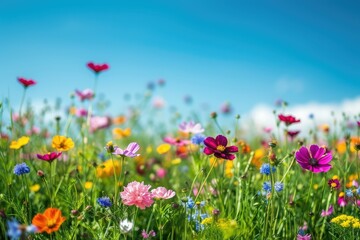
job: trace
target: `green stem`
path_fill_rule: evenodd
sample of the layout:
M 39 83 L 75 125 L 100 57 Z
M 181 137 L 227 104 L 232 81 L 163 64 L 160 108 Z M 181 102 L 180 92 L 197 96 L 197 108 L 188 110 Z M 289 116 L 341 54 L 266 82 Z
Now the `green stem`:
M 113 167 L 114 181 L 114 204 L 116 208 L 117 205 L 117 195 L 118 185 L 117 176 L 115 164 L 112 153 L 111 156 L 111 158 Z
M 213 169 L 216 163 L 216 160 L 214 160 L 208 173 L 201 185 L 199 189 L 195 199 L 194 201 L 196 204 L 196 201 L 200 195 L 203 188 L 205 184 Z
M 133 222 L 134 226 L 132 230 L 132 238 L 133 240 L 136 239 L 135 234 L 136 219 L 137 217 L 138 211 L 138 207 L 136 207 L 135 213 L 133 218 Z

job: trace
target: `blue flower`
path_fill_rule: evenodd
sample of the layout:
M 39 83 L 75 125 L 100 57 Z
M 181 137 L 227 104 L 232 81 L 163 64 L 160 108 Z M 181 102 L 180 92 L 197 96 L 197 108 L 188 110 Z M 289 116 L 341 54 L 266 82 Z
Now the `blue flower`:
M 103 207 L 111 207 L 112 205 L 112 204 L 109 197 L 101 197 L 97 199 L 97 202 Z
M 284 184 L 280 182 L 277 182 L 274 184 L 274 188 L 277 192 L 281 192 L 283 190 Z
M 15 240 L 20 238 L 22 233 L 22 231 L 20 229 L 20 225 L 17 221 L 16 219 L 14 219 L 7 221 L 7 223 L 8 229 L 7 234 L 10 238 L 11 240 Z
M 260 168 L 260 172 L 261 174 L 270 175 L 271 172 L 275 172 L 276 171 L 275 167 L 271 167 L 269 163 L 264 163 Z
M 199 145 L 202 144 L 206 137 L 207 136 L 205 136 L 202 134 L 198 134 L 194 135 L 191 139 L 191 141 L 194 145 L 195 144 Z
M 13 171 L 14 173 L 15 174 L 19 176 L 19 175 L 26 174 L 30 172 L 30 168 L 25 164 L 27 163 L 20 163 L 22 164 L 18 164 L 15 166 Z
M 268 181 L 267 181 L 263 183 L 263 190 L 266 192 L 270 192 L 271 190 L 271 183 Z
M 360 195 L 360 187 L 356 189 L 356 193 L 359 195 Z
M 345 193 L 347 197 L 353 197 L 353 193 L 351 189 L 347 189 Z
M 195 205 L 195 203 L 191 197 L 188 197 L 188 202 L 186 203 L 186 207 L 190 209 L 192 209 Z

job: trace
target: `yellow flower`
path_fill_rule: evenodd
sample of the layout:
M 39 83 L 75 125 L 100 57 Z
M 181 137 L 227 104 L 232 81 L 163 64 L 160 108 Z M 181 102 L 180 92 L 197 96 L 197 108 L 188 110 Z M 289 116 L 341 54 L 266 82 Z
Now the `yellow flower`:
M 120 125 L 126 122 L 126 117 L 122 115 L 119 116 L 114 118 L 113 119 L 113 124 L 118 125 Z
M 350 227 L 350 221 L 345 221 L 339 225 L 343 227 L 346 228 Z
M 121 166 L 120 161 L 116 160 L 113 160 L 113 161 L 110 159 L 101 164 L 102 165 L 97 166 L 96 173 L 97 177 L 102 178 L 104 178 L 109 177 L 114 175 L 114 168 L 117 175 L 120 174 L 121 168 Z M 113 163 L 114 161 L 114 165 Z
M 253 158 L 251 161 L 251 164 L 255 166 L 257 169 L 261 169 L 260 168 L 263 162 L 262 160 L 265 155 L 265 152 L 263 148 L 258 148 L 260 149 L 255 150 Z
M 176 165 L 180 164 L 182 160 L 180 159 L 182 158 L 176 158 L 172 160 L 171 163 L 172 165 Z
M 61 151 L 61 152 L 70 150 L 71 149 L 74 147 L 74 143 L 71 138 L 66 138 L 65 136 L 61 136 L 57 135 L 53 137 L 52 142 L 52 147 L 56 149 L 57 151 Z
M 88 181 L 87 182 L 86 181 L 84 185 L 85 189 L 91 189 L 93 186 L 93 182 L 89 181 Z
M 314 190 L 316 190 L 320 187 L 319 186 L 318 184 L 314 184 L 313 187 Z
M 358 222 L 354 222 L 352 226 L 354 228 L 360 228 L 360 222 L 356 221 Z
M 69 112 L 70 115 L 75 115 L 76 113 L 76 109 L 77 111 L 76 107 L 70 107 Z
M 113 135 L 114 135 L 116 139 L 124 138 L 125 137 L 129 137 L 131 134 L 131 129 L 129 128 L 122 129 L 120 128 L 114 128 L 113 131 Z
M 146 151 L 147 154 L 150 154 L 152 151 L 152 147 L 151 146 L 147 146 Z
M 232 161 L 226 161 L 225 164 L 225 171 L 224 169 L 225 174 L 224 172 L 225 177 L 230 178 L 234 176 L 233 170 L 234 166 L 234 162 Z
M 164 154 L 168 152 L 170 150 L 171 146 L 170 144 L 165 143 L 160 145 L 156 148 L 158 149 L 156 149 L 159 154 Z
M 30 190 L 33 192 L 38 192 L 40 189 L 41 188 L 39 184 L 35 184 L 32 186 L 30 186 Z
M 19 149 L 27 144 L 28 144 L 28 143 L 30 140 L 30 138 L 26 136 L 23 136 L 17 140 L 11 142 L 10 147 L 10 149 Z
M 210 166 L 214 165 L 214 167 L 216 167 L 223 163 L 224 161 L 225 160 L 221 158 L 217 158 L 213 156 L 209 158 L 210 164 Z

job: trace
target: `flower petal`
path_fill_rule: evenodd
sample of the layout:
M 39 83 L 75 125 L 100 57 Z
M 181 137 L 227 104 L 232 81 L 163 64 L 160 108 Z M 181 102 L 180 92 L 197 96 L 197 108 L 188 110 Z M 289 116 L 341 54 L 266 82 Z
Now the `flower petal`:
M 140 148 L 139 144 L 135 143 L 137 142 L 133 142 L 131 143 L 130 143 L 126 149 L 127 150 L 132 153 L 133 153 L 137 152 Z
M 214 153 L 214 152 L 211 148 L 207 147 L 205 147 L 203 151 L 206 155 L 210 155 Z
M 216 141 L 217 145 L 227 146 L 228 141 L 226 137 L 222 135 L 218 135 L 216 138 Z
M 205 146 L 206 146 L 212 149 L 216 149 L 217 145 L 216 140 L 212 137 L 207 137 L 204 141 Z
M 320 172 L 327 172 L 333 167 L 329 164 L 324 164 L 326 165 L 320 165 L 315 167 L 320 170 L 318 171 Z
M 328 164 L 332 159 L 332 154 L 328 153 L 330 154 L 327 154 L 323 156 L 318 160 L 318 164 L 321 165 Z
M 310 147 L 311 157 L 317 159 L 315 157 L 319 149 L 319 146 L 315 145 L 311 145 Z
M 230 146 L 226 148 L 225 151 L 225 152 L 230 153 L 234 153 L 238 152 L 238 147 L 234 146 Z
M 318 159 L 322 157 L 326 151 L 327 150 L 323 147 L 320 147 L 317 152 L 313 157 L 316 159 Z

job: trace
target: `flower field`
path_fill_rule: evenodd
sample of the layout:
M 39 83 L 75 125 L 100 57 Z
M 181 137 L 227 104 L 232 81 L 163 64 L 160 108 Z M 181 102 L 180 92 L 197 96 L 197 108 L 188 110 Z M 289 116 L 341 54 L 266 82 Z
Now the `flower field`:
M 274 118 L 267 121 L 275 123 L 276 128 L 266 128 L 262 133 L 249 135 L 239 128 L 251 128 L 243 125 L 241 117 L 232 113 L 230 104 L 226 104 L 219 113 L 210 113 L 204 122 L 200 122 L 195 114 L 190 117 L 179 114 L 166 120 L 154 116 L 164 106 L 160 98 L 151 103 L 153 89 L 164 87 L 166 81 L 162 80 L 150 86 L 137 104 L 117 115 L 104 115 L 104 106 L 99 99 L 96 86 L 104 83 L 98 80 L 110 69 L 108 64 L 88 63 L 87 68 L 94 73 L 93 87 L 82 90 L 74 89 L 70 106 L 60 107 L 64 115 L 48 120 L 43 116 L 55 112 L 54 107 L 46 106 L 38 113 L 26 101 L 37 81 L 18 77 L 19 89 L 24 91 L 22 101 L 17 110 L 7 100 L 1 101 L 0 144 L 0 239 L 305 239 L 360 239 L 360 188 L 359 184 L 360 116 L 343 115 L 341 119 L 330 119 L 326 125 L 318 126 L 313 115 L 314 125 L 311 129 L 301 129 L 301 120 L 287 111 L 286 101 L 274 108 Z M 219 114 L 226 114 L 228 118 L 233 118 L 232 125 L 225 127 L 219 119 Z M 69 94 L 63 93 L 64 98 Z

